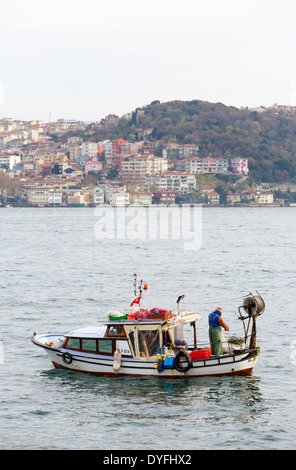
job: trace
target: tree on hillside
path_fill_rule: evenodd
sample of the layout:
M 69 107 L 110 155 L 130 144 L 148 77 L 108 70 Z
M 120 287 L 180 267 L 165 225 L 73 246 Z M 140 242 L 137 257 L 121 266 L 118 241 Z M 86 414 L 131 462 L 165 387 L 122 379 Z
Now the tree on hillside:
M 6 198 L 8 192 L 11 191 L 16 191 L 20 186 L 20 184 L 18 180 L 12 178 L 8 175 L 5 173 L 0 171 L 0 200 L 3 202 Z
M 156 142 L 162 146 L 172 142 L 179 144 L 198 144 L 200 157 L 205 157 L 211 154 L 227 158 L 236 157 L 249 158 L 250 176 L 258 182 L 275 182 L 292 181 L 296 178 L 295 166 L 296 162 L 296 115 L 290 115 L 280 112 L 276 114 L 270 110 L 260 113 L 247 109 L 240 109 L 220 103 L 214 103 L 198 100 L 186 101 L 176 100 L 164 103 L 154 100 L 151 104 L 137 109 L 133 114 L 133 119 L 129 120 L 125 118 L 120 119 L 116 126 L 93 126 L 91 139 L 98 142 L 108 139 L 113 140 L 121 137 L 132 143 L 142 136 L 145 129 L 153 128 L 152 132 L 147 138 L 149 142 Z M 87 139 L 87 133 L 83 136 Z

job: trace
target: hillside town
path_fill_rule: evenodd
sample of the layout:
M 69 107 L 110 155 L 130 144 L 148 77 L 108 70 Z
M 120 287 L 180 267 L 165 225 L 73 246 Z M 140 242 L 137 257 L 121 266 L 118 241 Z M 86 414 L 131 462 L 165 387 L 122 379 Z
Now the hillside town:
M 198 145 L 170 143 L 159 148 L 156 143 L 149 141 L 149 134 L 154 129 L 147 129 L 141 139 L 130 142 L 121 138 L 113 140 L 94 141 L 93 136 L 95 126 L 115 126 L 119 119 L 117 115 L 109 115 L 104 120 L 92 125 L 80 121 L 59 119 L 55 122 L 23 121 L 10 118 L 0 119 L 0 206 L 41 207 L 93 207 L 103 204 L 114 206 L 143 205 L 159 204 L 166 205 L 188 203 L 195 203 L 214 206 L 221 205 L 256 205 L 260 206 L 285 205 L 285 199 L 275 197 L 274 191 L 262 186 L 248 185 L 249 166 L 246 158 L 226 158 L 209 156 L 200 158 Z M 225 182 L 232 183 L 225 186 Z

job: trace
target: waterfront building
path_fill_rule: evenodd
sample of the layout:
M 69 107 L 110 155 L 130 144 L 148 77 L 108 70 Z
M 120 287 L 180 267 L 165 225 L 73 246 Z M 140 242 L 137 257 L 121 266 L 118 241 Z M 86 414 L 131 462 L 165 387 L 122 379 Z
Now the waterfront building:
M 274 196 L 272 192 L 258 191 L 255 196 L 255 202 L 259 204 L 272 204 L 274 201 Z
M 81 207 L 88 206 L 89 202 L 89 191 L 78 188 L 69 189 L 67 191 L 67 206 L 70 207 Z
M 115 206 L 125 206 L 129 205 L 130 201 L 129 200 L 129 193 L 128 193 L 125 191 L 118 190 L 113 192 L 112 193 L 109 200 L 110 201 L 110 205 Z
M 61 206 L 63 202 L 63 191 L 56 190 L 52 189 L 53 190 L 49 190 L 48 195 L 48 205 L 51 206 Z
M 216 205 L 220 203 L 220 195 L 216 191 L 210 190 L 212 191 L 204 191 L 202 192 L 202 196 L 204 200 L 207 204 L 211 204 Z
M 89 190 L 90 199 L 90 203 L 96 206 L 99 205 L 104 204 L 105 202 L 105 193 L 103 188 L 98 186 L 95 186 Z
M 105 193 L 106 203 L 114 205 L 124 205 L 126 204 L 121 204 L 118 202 L 123 202 L 126 200 L 126 196 L 115 196 L 113 199 L 113 194 L 117 194 L 120 193 L 124 195 L 124 194 L 128 194 L 126 191 L 126 185 L 120 186 L 117 181 L 117 185 L 111 186 L 107 185 L 106 191 Z M 114 204 L 117 200 L 118 204 Z
M 153 194 L 153 201 L 157 204 L 163 204 L 168 205 L 175 204 L 176 197 L 176 193 L 175 191 L 167 190 L 155 190 Z
M 152 204 L 152 193 L 147 191 L 131 191 L 133 192 L 129 192 L 129 200 L 131 204 L 148 206 Z
M 36 186 L 28 187 L 26 190 L 26 197 L 27 203 L 28 205 L 37 206 L 46 206 L 48 205 L 48 201 L 49 187 L 48 187 L 41 185 L 40 186 Z
M 239 193 L 228 193 L 226 197 L 227 203 L 231 205 L 237 203 L 241 202 L 241 197 Z

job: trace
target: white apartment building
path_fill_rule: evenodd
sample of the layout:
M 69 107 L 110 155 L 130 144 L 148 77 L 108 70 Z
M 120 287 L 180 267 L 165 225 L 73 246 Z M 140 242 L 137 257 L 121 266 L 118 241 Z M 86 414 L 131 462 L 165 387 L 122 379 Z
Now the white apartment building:
M 183 145 L 179 145 L 179 159 L 189 158 L 197 154 L 199 148 L 197 145 L 189 144 L 185 144 Z
M 90 202 L 95 205 L 105 204 L 105 196 L 104 189 L 101 187 L 96 186 L 90 190 Z
M 113 191 L 110 198 L 110 204 L 113 206 L 125 206 L 129 205 L 129 193 L 121 191 Z
M 10 170 L 12 170 L 14 166 L 21 162 L 21 157 L 17 155 L 13 155 L 5 154 L 4 155 L 0 155 L 0 167 L 6 167 Z
M 50 190 L 48 193 L 48 204 L 54 206 L 58 206 L 62 205 L 63 199 L 63 193 L 62 191 L 54 190 Z
M 103 144 L 105 152 L 105 158 L 106 160 L 110 158 L 112 158 L 112 141 L 105 141 Z
M 138 156 L 129 156 L 122 160 L 121 165 L 121 174 L 123 178 L 126 177 L 134 175 L 142 176 L 165 172 L 168 168 L 168 161 L 162 157 L 157 157 L 152 155 L 144 156 Z
M 81 145 L 81 154 L 84 158 L 85 157 L 97 158 L 98 146 L 96 142 L 83 142 Z
M 146 175 L 146 183 L 148 187 L 153 187 L 157 190 L 169 190 L 174 191 L 181 194 L 186 194 L 190 193 L 196 189 L 196 182 L 195 175 L 181 172 L 172 172 L 165 172 L 161 174 L 151 175 Z
M 39 140 L 39 129 L 34 128 L 30 128 L 28 131 L 30 140 L 34 142 L 38 142 Z
M 187 173 L 194 174 L 202 174 L 203 172 L 203 160 L 197 157 L 196 158 L 192 158 L 187 160 L 185 160 L 185 170 Z
M 258 191 L 255 197 L 255 201 L 259 204 L 272 204 L 274 201 L 274 196 L 272 192 L 260 192 Z
M 126 193 L 126 186 L 109 186 L 106 191 L 105 195 L 106 201 L 106 203 L 114 205 L 116 204 L 112 204 L 112 201 L 116 201 L 116 200 L 120 201 L 121 198 L 123 202 L 125 200 L 125 196 L 116 196 L 113 199 L 113 195 L 114 193 L 119 194 L 119 193 L 124 195 L 129 193 Z

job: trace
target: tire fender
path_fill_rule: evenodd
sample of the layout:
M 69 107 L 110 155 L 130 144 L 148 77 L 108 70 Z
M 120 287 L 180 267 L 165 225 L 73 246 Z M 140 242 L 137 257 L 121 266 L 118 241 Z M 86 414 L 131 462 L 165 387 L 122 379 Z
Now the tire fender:
M 188 371 L 192 366 L 192 360 L 190 356 L 184 351 L 179 351 L 175 357 L 174 360 L 174 368 L 178 371 L 183 373 Z
M 63 362 L 67 364 L 67 365 L 71 364 L 73 359 L 71 354 L 67 352 L 66 352 L 62 354 L 62 358 Z

